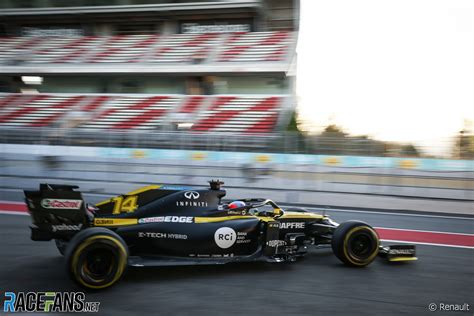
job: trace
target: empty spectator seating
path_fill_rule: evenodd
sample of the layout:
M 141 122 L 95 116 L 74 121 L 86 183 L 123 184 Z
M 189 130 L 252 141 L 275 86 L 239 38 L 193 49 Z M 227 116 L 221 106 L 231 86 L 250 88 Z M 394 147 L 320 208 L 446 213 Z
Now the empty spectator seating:
M 293 32 L 280 31 L 276 32 L 258 32 L 189 34 L 159 35 L 134 35 L 63 37 L 0 37 L 0 63 L 15 65 L 19 63 L 38 64 L 66 64 L 123 63 L 141 62 L 148 63 L 168 63 L 173 64 L 203 62 L 213 63 L 232 62 L 280 62 L 288 60 L 294 37 Z
M 281 102 L 281 97 L 271 96 L 215 96 L 211 106 L 207 110 L 203 111 L 199 114 L 197 122 L 193 125 L 192 130 L 197 131 L 241 132 L 255 133 L 270 132 L 274 129 L 280 108 Z
M 159 62 L 176 63 L 185 62 L 202 61 L 206 59 L 211 49 L 216 46 L 219 40 L 219 34 L 215 33 L 211 33 L 209 34 L 183 34 L 167 36 L 162 39 L 154 49 L 154 50 L 148 57 L 147 61 L 155 63 Z
M 159 37 L 156 35 L 129 35 L 127 36 L 115 36 L 102 39 L 102 44 L 100 48 L 95 50 L 92 54 L 88 55 L 85 61 L 90 63 L 113 62 L 127 63 L 130 62 L 140 62 L 146 55 L 149 49 L 158 41 Z
M 0 126 L 21 126 L 38 127 L 49 126 L 68 112 L 74 106 L 80 103 L 86 97 L 82 96 L 76 96 L 72 97 L 66 96 L 34 95 L 18 95 L 8 96 L 0 100 L 0 102 L 4 101 L 2 105 L 0 120 Z
M 289 49 L 292 41 L 293 42 L 292 33 L 286 32 L 251 32 L 249 33 L 235 33 L 228 37 L 219 56 L 218 61 L 223 62 L 250 62 L 273 61 L 282 61 L 287 58 Z
M 156 130 L 172 122 L 180 122 L 176 118 L 184 117 L 186 122 L 194 123 L 191 130 L 197 132 L 265 133 L 274 131 L 279 114 L 284 102 L 284 96 L 277 96 L 257 95 L 253 96 L 235 95 L 196 96 L 174 95 L 111 95 L 29 94 L 0 94 L 0 127 L 73 127 L 85 129 L 110 130 Z M 68 124 L 73 120 L 76 124 Z
M 169 96 L 135 97 L 128 96 L 126 97 L 115 97 L 112 102 L 108 102 L 96 116 L 92 117 L 90 121 L 80 126 L 83 128 L 108 129 L 156 129 L 158 126 L 163 125 L 163 121 L 166 116 L 168 111 L 174 109 L 181 102 L 181 97 Z

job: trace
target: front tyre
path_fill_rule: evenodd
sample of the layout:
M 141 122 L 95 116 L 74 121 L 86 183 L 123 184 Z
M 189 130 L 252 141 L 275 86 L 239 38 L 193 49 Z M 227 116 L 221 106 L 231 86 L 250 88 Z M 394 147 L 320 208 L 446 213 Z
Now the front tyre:
M 339 225 L 334 232 L 332 240 L 332 248 L 335 255 L 344 263 L 349 266 L 364 267 L 371 263 L 376 257 L 378 253 L 380 241 L 378 235 L 374 229 L 366 223 L 358 221 L 348 221 Z
M 104 228 L 95 227 L 83 230 L 74 236 L 69 243 L 66 252 L 66 265 L 69 276 L 80 285 L 87 288 L 96 290 L 106 288 L 111 286 L 120 280 L 126 268 L 128 259 L 128 247 L 121 237 L 114 232 Z

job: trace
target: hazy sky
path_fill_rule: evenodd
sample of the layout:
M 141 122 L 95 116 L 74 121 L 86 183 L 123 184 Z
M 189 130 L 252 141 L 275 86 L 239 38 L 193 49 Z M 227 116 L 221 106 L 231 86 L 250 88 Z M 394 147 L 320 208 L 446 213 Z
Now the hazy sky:
M 398 141 L 413 141 L 420 145 L 434 148 L 433 153 L 442 151 L 440 139 L 445 140 L 462 129 L 464 119 L 474 119 L 474 0 L 400 0 L 394 1 L 374 0 L 335 0 L 325 1 L 301 0 L 301 16 L 298 46 L 298 65 L 297 90 L 300 116 L 309 129 L 333 123 L 340 125 L 353 134 L 367 134 L 378 139 Z

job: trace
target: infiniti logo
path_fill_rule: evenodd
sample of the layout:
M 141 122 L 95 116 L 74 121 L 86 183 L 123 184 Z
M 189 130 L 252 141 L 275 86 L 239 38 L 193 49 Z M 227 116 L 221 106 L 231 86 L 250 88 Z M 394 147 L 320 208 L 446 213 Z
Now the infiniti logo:
M 198 192 L 194 191 L 188 191 L 184 193 L 184 195 L 187 199 L 191 199 L 195 200 L 199 198 L 200 196 L 200 194 Z

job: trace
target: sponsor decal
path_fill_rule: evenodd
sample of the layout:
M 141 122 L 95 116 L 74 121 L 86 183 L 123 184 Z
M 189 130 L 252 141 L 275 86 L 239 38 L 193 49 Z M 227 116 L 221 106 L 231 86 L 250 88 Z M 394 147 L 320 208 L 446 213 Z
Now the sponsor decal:
M 112 219 L 95 219 L 94 222 L 96 225 L 112 225 L 114 224 L 114 220 Z
M 233 229 L 229 227 L 222 227 L 217 230 L 216 231 L 214 235 L 215 241 L 218 247 L 225 249 L 229 248 L 234 245 L 237 239 L 237 234 L 234 229 Z
M 198 255 L 193 254 L 189 254 L 190 257 L 207 258 L 227 258 L 232 257 L 235 255 L 233 254 L 196 254 Z
M 195 152 L 191 154 L 191 159 L 194 160 L 205 160 L 207 156 L 207 154 L 205 153 L 199 152 Z
M 305 227 L 305 222 L 281 222 L 279 226 L 280 229 L 304 229 Z
M 170 239 L 188 239 L 188 236 L 184 234 L 178 234 L 172 233 L 168 233 L 167 236 Z
M 98 218 L 94 219 L 94 225 L 99 226 L 116 226 L 129 225 L 133 225 L 137 224 L 137 219 L 129 218 Z
M 153 232 L 138 232 L 138 237 L 141 238 L 149 238 L 168 239 L 175 239 L 184 240 L 188 239 L 188 236 L 184 234 L 167 233 Z
M 82 204 L 82 200 L 78 200 L 58 199 L 44 199 L 41 201 L 41 205 L 43 208 L 50 209 L 80 209 Z
M 417 161 L 413 160 L 399 160 L 398 163 L 399 167 L 407 169 L 411 169 L 416 168 L 418 164 Z
M 67 28 L 50 26 L 48 27 L 22 27 L 21 30 L 22 36 L 29 37 L 45 37 L 50 36 L 71 37 L 84 36 L 84 30 L 81 28 Z
M 415 254 L 415 249 L 390 249 L 388 254 L 391 255 L 411 255 Z
M 176 201 L 176 206 L 181 207 L 207 207 L 208 205 L 208 203 L 204 201 Z
M 267 163 L 271 161 L 271 157 L 267 155 L 258 155 L 255 157 L 255 161 L 262 163 Z
M 273 229 L 278 228 L 280 227 L 278 222 L 269 222 L 268 224 L 268 228 Z
M 178 191 L 187 190 L 191 189 L 191 187 L 181 186 L 176 186 L 170 185 L 172 186 L 165 186 L 167 185 L 163 186 L 159 189 L 165 190 L 169 190 Z
M 266 242 L 266 245 L 273 248 L 275 247 L 284 246 L 286 245 L 286 242 L 283 240 L 271 240 Z
M 325 165 L 334 166 L 340 165 L 341 163 L 342 162 L 340 158 L 336 157 L 325 157 L 323 160 L 323 162 Z
M 247 232 L 237 232 L 237 238 L 236 243 L 238 244 L 242 244 L 249 243 L 252 241 L 249 239 L 247 239 Z
M 144 158 L 148 157 L 147 156 L 147 151 L 139 150 L 133 150 L 131 154 L 131 157 L 139 159 Z
M 79 312 L 98 312 L 99 308 L 100 302 L 87 302 L 86 299 L 85 293 L 81 292 L 10 292 L 6 291 L 4 294 L 5 299 L 3 303 L 3 311 L 6 313 L 21 312 L 19 313 L 38 312 L 68 313 Z
M 199 192 L 193 191 L 188 191 L 184 192 L 184 197 L 188 200 L 182 201 L 176 201 L 176 206 L 181 207 L 207 207 L 208 203 L 205 201 L 196 201 L 198 200 L 200 196 Z
M 52 230 L 53 232 L 62 231 L 78 231 L 81 229 L 82 225 L 83 224 L 75 225 L 59 224 L 61 225 L 52 225 Z
M 246 215 L 247 213 L 247 211 L 246 210 L 238 211 L 229 210 L 227 213 L 230 215 Z
M 224 33 L 245 32 L 251 32 L 251 24 L 209 24 L 187 23 L 183 23 L 181 26 L 182 34 L 193 34 L 216 33 Z
M 162 222 L 171 223 L 193 223 L 193 217 L 183 216 L 160 216 L 158 217 L 154 217 L 142 218 L 138 220 L 138 223 L 142 224 L 149 223 L 158 223 Z
M 185 198 L 192 200 L 197 200 L 200 196 L 200 194 L 198 192 L 194 191 L 186 191 L 184 194 Z

